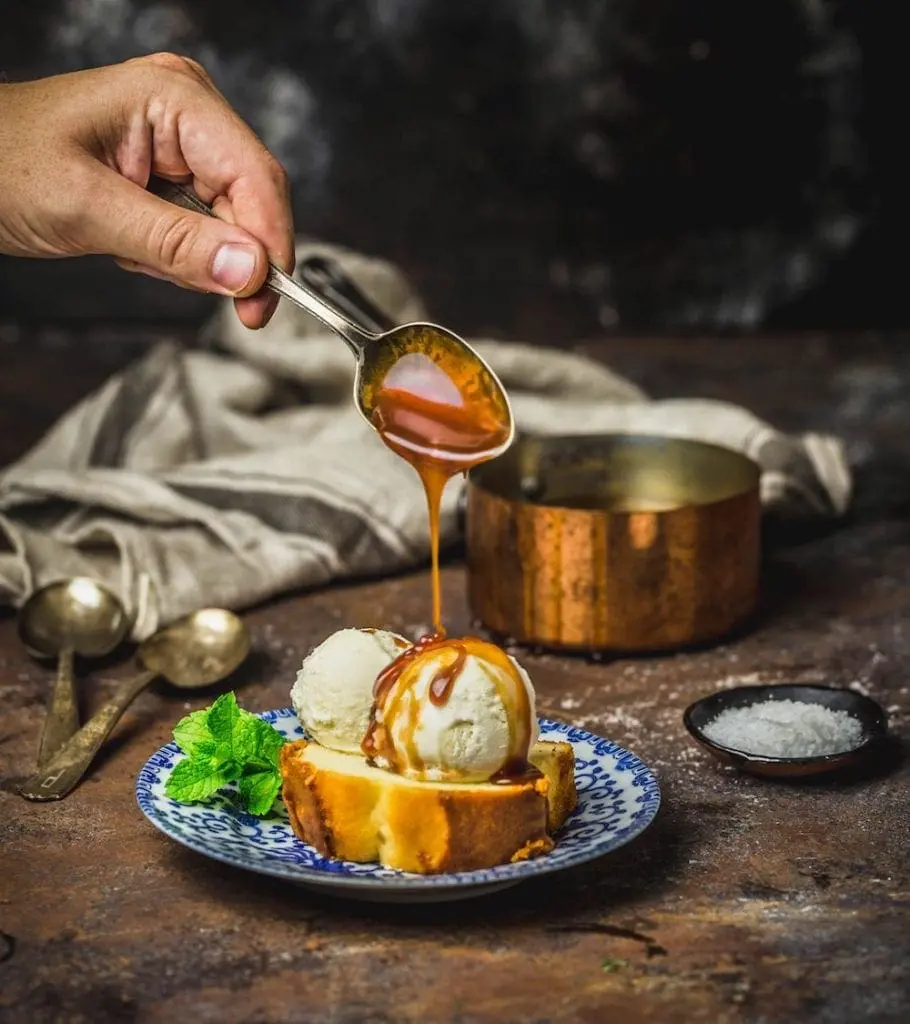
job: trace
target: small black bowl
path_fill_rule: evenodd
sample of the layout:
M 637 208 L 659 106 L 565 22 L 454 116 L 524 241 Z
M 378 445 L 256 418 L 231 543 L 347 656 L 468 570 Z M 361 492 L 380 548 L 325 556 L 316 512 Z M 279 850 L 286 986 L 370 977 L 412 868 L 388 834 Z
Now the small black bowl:
M 690 705 L 683 714 L 684 724 L 694 739 L 721 762 L 753 774 L 781 778 L 803 777 L 827 773 L 857 764 L 868 756 L 887 735 L 887 714 L 877 702 L 852 690 L 816 685 L 783 685 L 747 686 L 719 691 Z M 721 712 L 727 709 L 755 704 L 768 698 L 782 700 L 786 699 L 825 706 L 833 710 L 844 710 L 858 719 L 862 725 L 863 737 L 858 747 L 839 753 L 803 758 L 768 757 L 724 746 L 706 737 L 703 728 Z

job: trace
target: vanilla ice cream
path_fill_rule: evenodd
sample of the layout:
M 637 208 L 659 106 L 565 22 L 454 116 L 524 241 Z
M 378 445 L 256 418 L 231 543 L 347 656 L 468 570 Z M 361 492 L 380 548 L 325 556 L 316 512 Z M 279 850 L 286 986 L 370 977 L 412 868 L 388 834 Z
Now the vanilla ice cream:
M 368 728 L 373 697 L 373 687 L 378 675 L 411 643 L 405 638 L 384 630 L 362 630 L 347 628 L 333 634 L 311 652 L 304 661 L 291 691 L 291 701 L 299 719 L 311 738 L 324 746 L 343 752 L 361 753 L 361 743 Z
M 452 640 L 429 639 L 414 646 L 397 664 L 385 672 L 377 688 L 373 718 L 364 747 L 374 764 L 418 780 L 457 782 L 485 781 L 525 769 L 530 747 L 537 738 L 535 695 L 529 677 L 513 658 L 496 646 L 476 639 Z

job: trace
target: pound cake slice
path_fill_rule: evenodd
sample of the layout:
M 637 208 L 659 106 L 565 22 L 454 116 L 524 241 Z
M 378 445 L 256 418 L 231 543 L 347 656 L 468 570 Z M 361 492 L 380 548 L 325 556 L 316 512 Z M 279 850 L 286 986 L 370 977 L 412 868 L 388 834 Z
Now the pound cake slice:
M 574 753 L 570 743 L 537 742 L 532 749 L 530 759 L 542 776 L 510 783 L 443 783 L 416 781 L 369 765 L 362 756 L 332 750 L 312 741 L 302 740 L 284 745 L 281 751 L 282 794 L 296 836 L 326 856 L 358 862 L 378 862 L 389 868 L 424 874 L 481 869 L 545 854 L 554 847 L 550 834 L 558 829 L 575 806 Z

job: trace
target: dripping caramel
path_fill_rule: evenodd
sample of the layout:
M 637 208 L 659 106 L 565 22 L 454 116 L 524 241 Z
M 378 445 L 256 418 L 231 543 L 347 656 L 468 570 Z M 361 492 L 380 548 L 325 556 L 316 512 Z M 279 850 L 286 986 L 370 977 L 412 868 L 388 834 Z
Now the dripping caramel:
M 423 484 L 428 507 L 432 566 L 433 624 L 436 634 L 443 634 L 439 568 L 439 515 L 443 491 L 450 478 L 496 456 L 508 441 L 511 431 L 508 413 L 495 393 L 477 389 L 475 380 L 459 378 L 456 367 L 448 371 L 428 357 L 411 354 L 392 366 L 376 393 L 372 422 L 384 443 L 393 451 L 414 466 Z

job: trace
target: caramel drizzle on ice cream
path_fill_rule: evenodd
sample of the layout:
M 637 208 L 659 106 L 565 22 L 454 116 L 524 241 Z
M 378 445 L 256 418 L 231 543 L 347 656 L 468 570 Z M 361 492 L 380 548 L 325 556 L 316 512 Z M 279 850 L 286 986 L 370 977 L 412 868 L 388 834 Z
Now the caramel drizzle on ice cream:
M 532 713 L 527 687 L 515 663 L 501 648 L 475 637 L 451 639 L 439 634 L 428 634 L 406 649 L 380 673 L 374 685 L 369 725 L 362 744 L 362 751 L 370 763 L 382 761 L 395 773 L 421 773 L 426 768 L 417 748 L 415 736 L 420 724 L 420 699 L 413 692 L 425 669 L 428 658 L 433 658 L 433 675 L 428 686 L 428 696 L 431 703 L 440 708 L 447 703 L 469 656 L 473 656 L 485 668 L 505 709 L 509 728 L 509 750 L 504 763 L 490 779 L 495 782 L 511 783 L 540 775 L 528 760 L 531 741 Z M 407 715 L 402 735 L 396 744 L 387 723 L 397 719 L 403 712 Z

